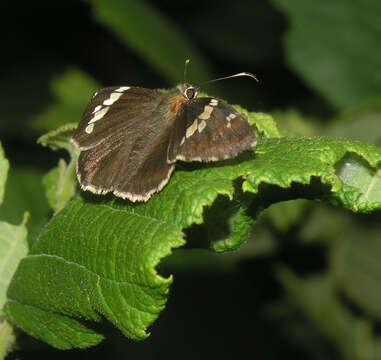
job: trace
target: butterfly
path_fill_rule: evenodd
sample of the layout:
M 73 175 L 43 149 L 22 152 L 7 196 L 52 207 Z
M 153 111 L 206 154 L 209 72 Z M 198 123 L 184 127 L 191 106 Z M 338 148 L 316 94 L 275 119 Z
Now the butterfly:
M 256 137 L 246 118 L 225 102 L 213 97 L 198 97 L 198 88 L 184 82 L 167 92 L 158 90 L 131 86 L 107 87 L 95 93 L 86 110 L 71 141 L 80 151 L 77 164 L 77 177 L 82 189 L 97 194 L 104 194 L 112 192 L 115 196 L 133 201 L 147 201 L 153 194 L 162 190 L 168 182 L 178 160 L 187 162 L 196 161 L 218 161 L 234 157 L 239 153 L 256 145 Z M 248 73 L 241 73 L 230 77 L 241 76 L 255 76 Z

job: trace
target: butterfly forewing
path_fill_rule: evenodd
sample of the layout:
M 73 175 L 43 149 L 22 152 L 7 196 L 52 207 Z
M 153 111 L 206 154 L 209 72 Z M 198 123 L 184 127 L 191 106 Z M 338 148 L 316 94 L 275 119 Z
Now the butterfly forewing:
M 153 192 L 158 191 L 167 183 L 174 166 L 167 163 L 166 155 L 169 139 L 170 129 L 165 121 L 158 105 L 163 101 L 164 95 L 159 91 L 135 87 L 114 87 L 100 90 L 93 98 L 84 115 L 73 138 L 73 142 L 81 151 L 78 161 L 77 174 L 83 189 L 101 194 L 112 192 L 119 197 L 128 198 L 134 201 L 147 200 Z
M 212 98 L 198 98 L 188 102 L 184 107 L 186 119 L 185 133 L 180 140 L 179 151 L 176 157 L 178 160 L 189 161 L 216 161 L 234 157 L 240 152 L 248 149 L 256 144 L 256 139 L 255 134 L 245 118 L 241 115 L 231 106 L 226 104 L 220 100 Z
M 148 113 L 153 112 L 158 105 L 162 95 L 159 91 L 137 87 L 119 86 L 121 87 L 111 87 L 102 89 L 95 93 L 80 122 L 77 130 L 72 140 L 75 145 L 81 150 L 85 150 L 98 145 L 123 131 L 125 135 L 135 132 L 142 113 Z

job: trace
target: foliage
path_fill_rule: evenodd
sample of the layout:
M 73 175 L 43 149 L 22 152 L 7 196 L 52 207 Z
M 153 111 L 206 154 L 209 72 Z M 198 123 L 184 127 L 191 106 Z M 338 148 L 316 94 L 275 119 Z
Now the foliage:
M 219 252 L 235 249 L 245 240 L 253 222 L 260 211 L 279 199 L 303 196 L 309 198 L 320 197 L 355 211 L 369 212 L 381 208 L 379 187 L 381 180 L 377 174 L 377 165 L 381 160 L 381 151 L 374 146 L 342 140 L 323 138 L 269 138 L 261 141 L 252 154 L 245 154 L 221 164 L 210 164 L 194 171 L 178 170 L 167 187 L 147 203 L 135 205 L 113 199 L 77 197 L 60 210 L 69 198 L 61 189 L 68 183 L 72 189 L 74 174 L 54 180 L 62 186 L 48 187 L 50 203 L 58 214 L 47 224 L 27 257 L 23 259 L 8 291 L 8 300 L 4 310 L 12 322 L 31 334 L 48 342 L 58 348 L 87 347 L 100 341 L 101 335 L 82 325 L 76 318 L 99 321 L 101 314 L 116 325 L 128 336 L 140 340 L 147 336 L 145 329 L 154 321 L 163 308 L 172 279 L 160 277 L 155 269 L 162 258 L 171 254 L 172 249 L 185 244 L 181 232 L 193 224 L 202 224 L 204 208 L 212 205 L 218 195 L 225 195 L 233 202 L 224 218 L 218 208 L 214 209 L 214 224 L 209 215 L 208 229 L 227 227 L 226 234 L 214 234 L 213 247 Z M 73 126 L 67 125 L 44 136 L 40 141 L 56 150 L 59 146 L 70 149 L 69 140 Z M 267 134 L 276 133 L 270 119 L 262 114 L 249 113 L 247 117 Z M 244 176 L 241 187 L 231 182 Z M 355 155 L 362 160 L 361 167 L 354 161 Z M 42 328 L 36 324 L 45 323 Z
M 179 73 L 178 69 L 183 65 L 185 58 L 192 58 L 192 66 L 195 75 L 192 81 L 201 82 L 208 78 L 209 71 L 205 61 L 201 56 L 197 50 L 187 38 L 187 34 L 178 27 L 163 14 L 158 11 L 145 0 L 141 1 L 128 0 L 124 1 L 115 0 L 111 0 L 106 3 L 100 0 L 94 0 L 92 3 L 95 16 L 99 21 L 107 26 L 119 37 L 127 43 L 139 54 L 140 54 L 156 68 L 160 72 L 173 82 L 179 82 Z M 143 17 L 146 21 L 140 21 Z M 165 44 L 171 44 L 170 48 Z M 167 51 L 161 51 L 164 47 Z
M 28 247 L 26 240 L 27 233 L 26 226 L 28 215 L 27 212 L 21 225 L 13 225 L 3 221 L 0 221 L 0 293 L 0 308 L 3 309 L 6 299 L 6 292 L 9 285 L 19 263 L 21 259 L 27 255 Z M 8 322 L 1 311 L 0 316 L 0 357 L 5 357 L 11 346 L 14 343 L 13 328 Z M 3 149 L 0 142 L 0 206 L 3 200 L 3 196 L 9 167 L 9 163 L 5 157 Z
M 314 2 L 272 0 L 273 7 L 255 2 L 240 10 L 234 3 L 216 8 L 214 4 L 204 3 L 201 16 L 195 3 L 183 14 L 178 3 L 162 4 L 146 1 L 93 1 L 86 3 L 92 15 L 94 38 L 107 44 L 105 52 L 93 51 L 92 67 L 70 65 L 51 76 L 49 97 L 43 97 L 43 86 L 24 101 L 20 111 L 3 111 L 2 139 L 9 161 L 0 145 L 0 309 L 0 359 L 16 346 L 16 328 L 59 349 L 86 348 L 110 337 L 107 322 L 134 341 L 169 332 L 158 328 L 175 304 L 167 302 L 170 295 L 175 297 L 181 285 L 192 289 L 188 306 L 178 305 L 175 318 L 186 328 L 193 318 L 202 318 L 202 324 L 221 318 L 229 329 L 238 323 L 229 322 L 229 313 L 238 321 L 240 342 L 248 332 L 256 345 L 250 351 L 261 357 L 278 358 L 285 355 L 268 344 L 286 344 L 286 352 L 298 349 L 304 358 L 380 359 L 381 355 L 379 323 L 381 316 L 379 280 L 381 276 L 380 258 L 381 158 L 381 93 L 378 66 L 380 55 L 378 40 L 379 24 L 375 19 L 380 6 L 373 0 L 365 6 L 341 0 Z M 110 196 L 98 196 L 79 190 L 75 173 L 77 151 L 69 141 L 91 96 L 106 81 L 93 70 L 98 66 L 105 74 L 120 70 L 116 64 L 122 51 L 133 53 L 130 75 L 134 76 L 134 61 L 137 57 L 171 84 L 181 81 L 184 59 L 191 58 L 191 77 L 197 84 L 210 78 L 212 59 L 205 60 L 204 52 L 219 55 L 214 63 L 242 61 L 238 66 L 258 67 L 262 97 L 258 101 L 255 90 L 246 91 L 244 79 L 227 81 L 223 84 L 241 84 L 237 90 L 224 85 L 224 97 L 239 95 L 237 110 L 246 116 L 259 137 L 258 146 L 232 159 L 216 163 L 178 163 L 168 185 L 146 203 L 133 203 Z M 279 59 L 281 16 L 288 22 L 285 39 L 285 60 L 303 83 L 301 91 L 286 81 L 284 100 L 274 88 L 281 88 Z M 203 292 L 198 288 L 203 278 L 211 290 L 219 289 L 224 295 L 203 308 L 192 303 Z M 13 136 L 19 131 L 29 147 L 25 134 L 36 139 L 45 152 L 23 151 L 20 162 L 20 144 L 13 145 Z M 176 327 L 164 348 L 177 347 L 174 333 L 181 333 Z M 251 27 L 263 29 L 269 22 L 273 28 L 268 31 L 249 34 Z M 228 11 L 231 26 L 221 25 L 219 18 Z M 245 108 L 260 109 L 263 102 L 270 111 L 252 112 Z M 256 16 L 261 19 L 253 24 L 241 20 Z M 270 326 L 265 342 L 259 335 Z M 230 336 L 219 340 L 218 344 L 235 335 L 227 330 Z M 194 338 L 201 328 L 191 328 Z M 40 110 L 34 102 L 42 97 Z M 229 278 L 238 285 L 229 288 Z M 28 79 L 33 82 L 37 75 L 31 73 Z M 265 75 L 275 71 L 272 81 Z M 34 111 L 26 117 L 26 108 Z M 240 291 L 247 290 L 248 300 Z M 215 313 L 211 320 L 205 314 Z M 253 45 L 258 40 L 259 52 Z
M 361 2 L 340 0 L 317 2 L 311 3 L 301 0 L 290 2 L 282 0 L 273 0 L 281 10 L 286 12 L 289 16 L 292 26 L 287 38 L 288 59 L 293 68 L 300 73 L 338 109 L 342 109 L 356 105 L 379 94 L 381 90 L 381 78 L 373 75 L 378 71 L 381 58 L 381 51 L 378 45 L 379 41 L 380 22 L 378 20 L 378 15 L 381 10 L 381 5 L 378 0 L 369 0 L 365 9 Z M 362 56 L 368 49 L 375 49 L 370 58 Z M 351 78 L 355 76 L 356 82 Z

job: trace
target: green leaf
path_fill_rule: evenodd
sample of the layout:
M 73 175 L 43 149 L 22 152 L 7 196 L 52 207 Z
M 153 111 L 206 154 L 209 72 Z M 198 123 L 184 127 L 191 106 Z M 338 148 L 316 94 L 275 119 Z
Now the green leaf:
M 243 206 L 237 212 L 229 221 L 230 229 L 229 234 L 232 234 L 226 238 L 222 240 L 214 240 L 212 243 L 212 248 L 217 252 L 224 252 L 228 251 L 237 250 L 242 243 L 246 240 L 254 222 L 253 218 L 247 215 L 246 210 Z
M 147 336 L 145 329 L 158 315 L 164 306 L 171 278 L 164 279 L 156 273 L 155 267 L 161 258 L 170 254 L 171 248 L 180 246 L 185 242 L 180 235 L 180 228 L 178 224 L 172 224 L 164 219 L 169 213 L 162 208 L 162 219 L 140 214 L 131 205 L 119 210 L 110 203 L 100 204 L 88 203 L 75 198 L 50 222 L 29 255 L 22 262 L 8 291 L 7 314 L 11 320 L 25 330 L 59 348 L 82 347 L 94 344 L 102 338 L 94 332 L 86 339 L 74 329 L 75 336 L 71 336 L 64 328 L 68 325 L 78 327 L 82 331 L 82 325 L 73 318 L 80 316 L 90 320 L 100 321 L 100 313 L 116 325 L 127 335 L 135 339 L 142 339 Z M 35 326 L 36 317 L 44 320 L 44 328 Z
M 14 330 L 12 326 L 5 318 L 1 317 L 0 318 L 0 359 L 5 359 L 8 352 L 10 352 L 11 348 L 15 341 Z
M 262 2 L 252 1 L 254 2 L 246 2 L 242 7 L 233 2 L 224 2 L 222 6 L 216 6 L 212 2 L 202 4 L 202 11 L 195 9 L 190 9 L 190 15 L 180 17 L 185 28 L 191 28 L 192 35 L 202 47 L 208 49 L 208 53 L 212 53 L 215 58 L 220 59 L 224 59 L 225 64 L 250 64 L 251 68 L 256 68 L 262 64 L 273 64 L 280 55 L 281 49 L 279 42 L 281 18 L 279 14 L 273 10 L 271 4 Z M 229 21 L 235 26 L 226 26 L 224 21 L 229 14 Z M 272 24 L 272 31 L 263 31 L 267 24 Z M 181 8 L 182 3 L 178 3 L 174 7 Z M 253 14 L 257 15 L 253 21 Z M 252 47 L 248 44 L 256 44 Z
M 301 0 L 288 1 L 282 0 L 272 0 L 278 7 L 289 16 L 290 28 L 286 38 L 286 48 L 288 61 L 293 68 L 297 72 L 336 107 L 340 109 L 355 105 L 371 97 L 379 95 L 381 91 L 381 76 L 379 76 L 379 65 L 381 61 L 381 48 L 379 44 L 379 36 L 381 29 L 379 18 L 381 10 L 381 3 L 377 0 L 368 0 L 365 7 L 363 2 L 340 0 L 307 1 Z
M 220 197 L 214 202 L 212 207 L 206 210 L 204 216 L 204 223 L 202 227 L 205 233 L 202 237 L 208 240 L 211 244 L 211 248 L 217 252 L 223 252 L 236 250 L 246 240 L 254 222 L 253 218 L 247 214 L 248 205 L 242 197 L 242 194 L 239 195 L 240 200 L 236 194 L 234 201 L 230 201 L 229 198 L 224 197 Z M 224 217 L 220 217 L 223 212 Z
M 347 110 L 342 113 L 332 121 L 332 125 L 328 128 L 326 133 L 331 136 L 346 138 L 350 140 L 354 140 L 372 143 L 378 146 L 381 146 L 381 124 L 380 120 L 381 116 L 381 97 L 376 98 L 362 103 Z
M 29 215 L 24 214 L 24 219 L 21 225 L 12 225 L 6 222 L 0 221 L 0 303 L 0 309 L 2 309 L 5 303 L 6 297 L 6 291 L 20 261 L 27 253 L 28 249 L 28 245 L 26 240 L 27 232 L 25 224 Z M 9 163 L 5 156 L 0 142 L 0 204 L 2 203 L 6 179 L 9 167 Z M 0 352 L 4 352 L 4 341 L 0 346 Z M 6 338 L 8 337 L 1 333 Z
M 285 233 L 293 226 L 298 223 L 299 223 L 303 215 L 311 204 L 308 200 L 302 199 L 298 199 L 296 200 L 286 201 L 274 204 L 270 207 L 264 211 L 263 217 L 273 225 L 277 231 Z
M 264 113 L 248 112 L 240 107 L 236 105 L 234 107 L 241 113 L 243 113 L 247 118 L 250 125 L 255 125 L 259 132 L 263 133 L 267 138 L 276 138 L 281 137 L 276 124 L 273 118 L 269 115 Z
M 299 236 L 305 243 L 323 242 L 329 243 L 337 240 L 338 237 L 341 236 L 352 220 L 345 211 L 343 212 L 336 208 L 324 203 L 315 203 L 308 216 L 304 218 L 303 225 L 300 230 Z
M 77 185 L 76 176 L 75 178 L 76 168 L 75 161 L 71 160 L 69 164 L 67 164 L 64 159 L 60 159 L 57 167 L 53 169 L 43 177 L 43 183 L 46 189 L 46 196 L 51 207 L 56 213 L 60 211 L 75 194 L 75 192 Z
M 359 190 L 358 196 L 356 200 L 356 207 L 362 211 L 369 211 L 376 208 L 380 208 L 381 204 L 381 170 L 379 167 L 375 168 L 370 167 L 368 163 L 364 159 L 353 154 L 348 154 L 337 164 L 338 174 L 340 178 L 346 185 Z
M 22 258 L 27 254 L 28 248 L 26 239 L 27 233 L 25 225 L 29 215 L 25 212 L 24 219 L 21 225 L 12 225 L 6 222 L 0 221 L 0 299 L 0 309 L 2 309 L 5 303 L 7 288 L 9 284 L 21 258 Z M 8 173 L 9 163 L 5 156 L 0 142 L 0 206 L 2 202 L 6 180 Z M 0 345 L 0 349 L 4 349 L 4 344 Z
M 322 134 L 321 126 L 316 119 L 310 117 L 306 117 L 301 114 L 298 110 L 294 109 L 289 109 L 285 111 L 276 111 L 272 113 L 272 117 L 274 118 L 277 123 L 280 130 L 283 136 L 317 136 Z
M 6 292 L 9 284 L 21 259 L 27 255 L 28 250 L 28 246 L 26 238 L 27 236 L 26 222 L 29 215 L 27 212 L 21 225 L 14 225 L 4 222 L 0 222 L 0 299 L 0 309 L 2 309 L 6 300 Z
M 7 159 L 5 158 L 4 151 L 0 141 L 0 205 L 2 204 L 4 196 L 5 186 L 6 181 L 9 168 L 9 163 Z
M 379 320 L 381 319 L 381 303 L 380 305 L 381 292 L 379 284 L 381 275 L 381 265 L 379 260 L 381 255 L 381 242 L 380 244 L 381 232 L 379 226 L 355 226 L 351 223 L 339 239 L 334 243 L 331 256 L 331 265 L 336 285 L 345 292 L 346 295 L 367 313 L 375 317 Z
M 28 244 L 26 239 L 27 235 L 26 224 L 29 214 L 25 212 L 23 221 L 21 225 L 12 225 L 4 221 L 0 221 L 0 359 L 4 359 L 10 350 L 15 341 L 13 328 L 3 315 L 3 309 L 6 299 L 6 293 L 9 285 L 19 263 L 21 259 L 25 257 L 28 251 Z M 5 156 L 0 142 L 0 206 L 2 203 L 9 167 L 9 163 Z
M 74 68 L 67 71 L 63 74 L 54 78 L 51 85 L 52 90 L 55 101 L 34 119 L 33 125 L 35 129 L 41 132 L 49 131 L 68 123 L 79 121 L 86 107 L 90 100 L 93 93 L 101 86 L 85 73 L 77 69 Z
M 163 13 L 156 9 L 153 3 L 143 0 L 110 0 L 106 2 L 99 0 L 93 0 L 91 3 L 93 7 L 94 14 L 96 19 L 111 29 L 127 46 L 131 48 L 139 54 L 155 68 L 173 83 L 177 83 L 182 80 L 182 75 L 185 58 L 191 59 L 191 77 L 193 82 L 199 83 L 209 78 L 210 72 L 206 63 L 203 59 L 200 53 L 192 44 L 186 33 L 173 22 Z
M 72 144 L 70 140 L 78 124 L 66 124 L 55 130 L 49 132 L 38 139 L 38 143 L 44 146 L 49 147 L 53 150 L 66 149 L 72 157 L 68 165 L 64 159 L 60 159 L 56 168 L 54 168 L 44 176 L 43 181 L 46 191 L 46 196 L 50 205 L 55 212 L 59 212 L 74 195 L 77 186 L 77 182 L 75 174 L 76 170 L 76 159 L 79 151 Z
M 71 144 L 70 140 L 74 133 L 77 127 L 77 123 L 69 123 L 59 127 L 58 129 L 53 130 L 42 136 L 36 141 L 43 146 L 49 147 L 53 150 L 65 149 L 69 152 L 72 157 L 75 157 L 77 153 L 75 146 Z
M 236 249 L 246 238 L 258 214 L 272 203 L 295 198 L 325 198 L 356 211 L 369 211 L 379 207 L 379 203 L 370 198 L 366 208 L 358 206 L 361 190 L 338 176 L 335 165 L 346 156 L 356 154 L 364 160 L 369 168 L 376 168 L 381 159 L 381 150 L 371 145 L 329 138 L 285 138 L 263 139 L 253 152 L 244 152 L 237 157 L 220 163 L 196 164 L 180 164 L 167 186 L 146 203 L 133 203 L 108 196 L 97 196 L 87 193 L 69 202 L 46 226 L 28 256 L 23 259 L 8 290 L 8 300 L 5 308 L 7 315 L 12 322 L 32 335 L 62 349 L 89 346 L 101 341 L 102 335 L 84 327 L 82 320 L 98 321 L 105 317 L 132 339 L 144 339 L 147 335 L 147 329 L 158 316 L 165 304 L 172 278 L 164 278 L 157 273 L 156 268 L 162 258 L 171 254 L 172 249 L 184 244 L 184 229 L 192 242 L 192 231 L 199 225 L 212 232 L 201 237 L 210 240 L 217 252 Z M 270 117 L 253 113 L 248 115 L 251 122 L 265 133 L 277 134 Z M 45 138 L 46 144 L 65 132 L 63 128 Z M 35 325 L 44 322 L 44 328 Z
M 19 224 L 22 220 L 25 212 L 31 213 L 28 222 L 28 242 L 31 246 L 40 231 L 49 218 L 50 213 L 50 209 L 44 195 L 44 189 L 41 181 L 43 173 L 34 169 L 24 168 L 10 168 L 4 200 L 4 202 L 0 208 L 0 219 L 13 224 Z
M 355 176 L 366 177 L 368 169 L 377 173 L 377 165 L 381 160 L 381 150 L 371 145 L 336 139 L 324 138 L 292 138 L 270 139 L 264 141 L 255 148 L 256 158 L 248 162 L 243 162 L 240 166 L 247 167 L 247 179 L 243 184 L 244 191 L 259 193 L 259 186 L 263 183 L 272 184 L 284 188 L 290 188 L 292 183 L 311 184 L 312 178 L 318 178 L 322 184 L 329 185 L 330 189 L 324 193 L 331 201 L 354 211 L 371 211 L 380 207 L 379 198 L 380 194 L 376 191 L 372 192 L 373 199 L 367 198 L 365 203 L 362 193 L 364 189 L 360 187 L 356 187 L 352 180 L 343 175 L 343 167 L 347 162 L 340 163 L 337 173 L 334 166 L 347 154 L 345 159 L 361 157 L 365 160 L 366 167 Z M 377 176 L 373 183 L 369 184 L 367 190 L 379 185 Z M 318 196 L 325 196 L 322 188 Z
M 44 146 L 49 147 L 53 150 L 66 149 L 72 157 L 68 165 L 65 160 L 60 159 L 56 168 L 54 168 L 44 176 L 43 181 L 46 191 L 46 196 L 50 205 L 55 212 L 59 212 L 74 195 L 77 184 L 75 175 L 76 161 L 78 151 L 75 146 L 74 147 L 70 141 L 78 124 L 74 123 L 70 123 L 62 126 L 42 136 L 38 139 L 38 143 Z
M 364 318 L 356 317 L 347 309 L 341 304 L 335 293 L 329 278 L 321 276 L 312 276 L 304 278 L 300 278 L 288 269 L 284 267 L 280 267 L 277 272 L 279 278 L 288 294 L 299 310 L 303 312 L 310 320 L 331 343 L 336 345 L 341 353 L 344 359 L 378 359 L 381 354 L 381 339 L 373 335 L 373 331 L 371 323 Z

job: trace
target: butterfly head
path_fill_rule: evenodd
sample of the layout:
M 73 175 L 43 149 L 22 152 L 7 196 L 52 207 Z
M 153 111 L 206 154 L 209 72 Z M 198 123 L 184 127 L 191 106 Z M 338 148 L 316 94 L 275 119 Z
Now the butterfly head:
M 186 83 L 185 83 L 177 86 L 177 88 L 181 93 L 186 100 L 191 100 L 197 97 L 198 93 L 198 89 L 191 85 Z

